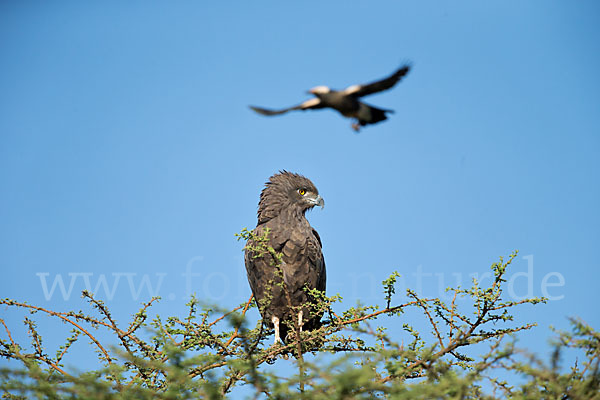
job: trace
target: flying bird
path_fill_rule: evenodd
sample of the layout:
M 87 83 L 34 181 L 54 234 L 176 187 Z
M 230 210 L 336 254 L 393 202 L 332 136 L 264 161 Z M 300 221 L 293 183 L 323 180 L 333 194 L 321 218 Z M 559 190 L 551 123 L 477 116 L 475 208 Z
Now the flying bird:
M 324 201 L 314 184 L 308 179 L 301 175 L 285 171 L 282 171 L 270 177 L 261 193 L 258 208 L 258 223 L 254 231 L 254 238 L 249 239 L 245 247 L 245 264 L 249 283 L 264 322 L 275 331 L 275 344 L 286 339 L 290 324 L 298 324 L 300 329 L 313 330 L 320 327 L 320 320 L 323 312 L 314 309 L 315 300 L 305 289 L 317 289 L 325 293 L 326 285 L 326 272 L 321 240 L 316 230 L 311 227 L 305 216 L 306 211 L 316 206 L 324 207 Z M 255 238 L 263 237 L 266 231 L 268 236 L 268 245 L 281 256 L 280 265 L 272 253 L 256 250 L 261 244 Z
M 316 86 L 307 92 L 316 96 L 298 105 L 287 108 L 275 110 L 252 106 L 249 107 L 256 112 L 263 115 L 268 116 L 280 115 L 295 110 L 303 110 L 329 108 L 336 110 L 344 116 L 356 120 L 351 126 L 354 130 L 358 132 L 362 126 L 379 122 L 387 119 L 386 113 L 393 113 L 393 110 L 379 108 L 366 104 L 360 100 L 362 97 L 383 91 L 391 88 L 405 76 L 411 68 L 410 64 L 406 64 L 387 77 L 371 83 L 359 85 L 352 85 L 343 90 L 334 90 L 326 86 Z

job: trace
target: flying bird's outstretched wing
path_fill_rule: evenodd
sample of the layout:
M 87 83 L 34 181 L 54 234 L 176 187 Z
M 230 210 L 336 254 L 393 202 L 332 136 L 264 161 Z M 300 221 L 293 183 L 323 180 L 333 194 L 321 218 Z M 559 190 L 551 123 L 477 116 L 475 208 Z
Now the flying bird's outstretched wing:
M 283 109 L 274 110 L 253 106 L 248 106 L 253 110 L 258 113 L 262 115 L 269 116 L 279 115 L 295 110 L 299 110 L 314 109 L 323 108 L 322 101 L 318 98 L 312 98 L 298 105 L 291 107 Z
M 409 64 L 405 64 L 391 75 L 385 78 L 378 81 L 367 84 L 361 85 L 354 85 L 347 88 L 343 91 L 345 94 L 350 95 L 357 97 L 361 97 L 389 89 L 393 87 L 396 83 L 408 73 L 411 67 Z

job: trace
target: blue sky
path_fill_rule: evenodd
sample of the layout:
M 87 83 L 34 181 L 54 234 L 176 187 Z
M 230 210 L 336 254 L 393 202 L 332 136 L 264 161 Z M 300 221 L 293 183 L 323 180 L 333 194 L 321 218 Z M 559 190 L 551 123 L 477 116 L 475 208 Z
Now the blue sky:
M 598 329 L 600 316 L 593 300 L 600 277 L 597 253 L 600 240 L 600 77 L 600 7 L 597 2 L 528 1 L 318 2 L 213 3 L 193 2 L 77 2 L 5 1 L 0 4 L 0 241 L 1 295 L 60 310 L 85 308 L 78 294 L 88 279 L 93 288 L 104 275 L 111 290 L 99 292 L 123 324 L 152 293 L 144 279 L 163 300 L 156 309 L 162 315 L 182 314 L 189 289 L 205 301 L 233 307 L 249 297 L 240 243 L 233 236 L 244 227 L 255 227 L 258 196 L 265 180 L 281 168 L 301 173 L 313 180 L 326 200 L 326 209 L 310 211 L 308 218 L 321 235 L 328 271 L 328 294 L 341 293 L 346 304 L 383 302 L 379 283 L 396 269 L 403 275 L 403 284 L 430 296 L 444 295 L 438 287 L 469 283 L 470 274 L 484 274 L 498 257 L 521 250 L 510 274 L 514 296 L 543 296 L 542 287 L 556 300 L 520 311 L 520 320 L 539 322 L 538 330 L 522 335 L 521 343 L 543 355 L 548 353 L 549 324 L 566 329 L 568 316 L 580 316 Z M 304 100 L 307 88 L 322 84 L 339 88 L 384 77 L 408 59 L 415 68 L 395 89 L 367 98 L 370 103 L 397 111 L 389 120 L 354 134 L 348 121 L 332 111 L 299 112 L 271 119 L 254 114 L 246 105 L 289 106 Z M 15 336 L 26 342 L 20 314 L 2 308 L 0 314 L 15 330 Z M 65 333 L 52 329 L 46 343 L 59 343 Z M 65 297 L 58 286 L 49 291 L 58 276 L 65 284 Z M 186 270 L 196 275 L 186 281 Z

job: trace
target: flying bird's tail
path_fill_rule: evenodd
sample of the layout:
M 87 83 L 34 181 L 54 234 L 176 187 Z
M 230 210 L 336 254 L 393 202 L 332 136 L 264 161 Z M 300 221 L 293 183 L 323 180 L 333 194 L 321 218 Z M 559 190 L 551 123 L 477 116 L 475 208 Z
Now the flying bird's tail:
M 394 111 L 389 109 L 383 109 L 368 105 L 365 104 L 366 107 L 365 112 L 362 109 L 359 113 L 358 123 L 362 126 L 364 126 L 368 124 L 372 124 L 383 121 L 387 119 L 386 113 L 394 113 Z

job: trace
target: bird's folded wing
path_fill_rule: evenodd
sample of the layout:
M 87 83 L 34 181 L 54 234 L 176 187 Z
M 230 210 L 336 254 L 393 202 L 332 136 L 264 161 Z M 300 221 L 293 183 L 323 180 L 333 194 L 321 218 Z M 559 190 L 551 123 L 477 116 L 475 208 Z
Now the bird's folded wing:
M 280 115 L 285 113 L 289 111 L 298 110 L 314 109 L 323 107 L 321 100 L 318 98 L 312 98 L 298 105 L 284 109 L 280 109 L 276 110 L 263 108 L 254 106 L 249 106 L 251 109 L 260 114 L 268 116 Z
M 378 81 L 367 84 L 359 85 L 353 85 L 347 88 L 343 91 L 345 94 L 360 97 L 375 93 L 389 89 L 395 85 L 398 81 L 408 73 L 411 67 L 410 65 L 406 64 L 400 68 L 395 72 L 391 75 L 385 78 Z

